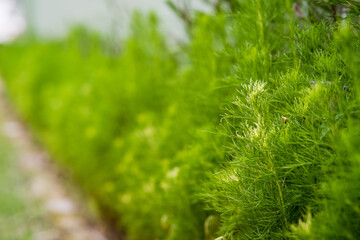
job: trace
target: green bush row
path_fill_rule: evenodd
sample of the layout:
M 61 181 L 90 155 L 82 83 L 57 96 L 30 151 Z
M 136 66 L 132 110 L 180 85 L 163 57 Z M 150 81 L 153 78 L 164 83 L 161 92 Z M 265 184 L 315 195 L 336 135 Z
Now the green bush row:
M 20 114 L 33 130 L 39 140 L 97 204 L 103 215 L 116 219 L 116 224 L 125 230 L 130 239 L 354 239 L 360 238 L 359 186 L 359 99 L 357 95 L 360 57 L 357 19 L 352 16 L 337 22 L 325 18 L 321 21 L 299 17 L 293 9 L 293 1 L 237 1 L 237 10 L 231 13 L 197 14 L 189 33 L 190 41 L 177 49 L 168 47 L 167 40 L 158 30 L 158 19 L 153 15 L 146 17 L 134 15 L 130 36 L 117 48 L 91 33 L 78 29 L 61 41 L 24 40 L 0 49 L 0 68 L 9 95 Z

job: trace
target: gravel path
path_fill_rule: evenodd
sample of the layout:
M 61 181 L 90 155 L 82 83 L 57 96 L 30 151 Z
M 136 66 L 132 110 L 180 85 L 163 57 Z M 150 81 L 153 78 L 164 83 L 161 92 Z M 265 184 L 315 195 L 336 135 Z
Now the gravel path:
M 21 187 L 25 192 L 24 196 L 26 196 L 25 202 L 38 202 L 42 212 L 44 212 L 44 216 L 41 216 L 48 226 L 39 227 L 31 237 L 25 239 L 40 240 L 108 240 L 105 236 L 105 227 L 96 222 L 84 212 L 85 207 L 79 202 L 78 198 L 71 194 L 68 188 L 64 187 L 64 181 L 60 176 L 59 172 L 54 165 L 52 165 L 46 153 L 33 143 L 34 142 L 30 134 L 18 120 L 11 110 L 4 94 L 2 82 L 0 80 L 0 129 L 3 135 L 13 147 L 16 154 L 15 162 L 16 170 L 19 174 L 26 176 L 26 185 Z

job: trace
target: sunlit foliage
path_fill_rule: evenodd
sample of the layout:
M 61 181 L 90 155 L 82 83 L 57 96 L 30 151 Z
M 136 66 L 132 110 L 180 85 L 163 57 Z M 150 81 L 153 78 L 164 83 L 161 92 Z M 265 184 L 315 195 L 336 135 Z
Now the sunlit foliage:
M 62 167 L 66 169 L 95 201 L 105 217 L 115 218 L 119 227 L 123 228 L 131 239 L 359 239 L 359 137 L 359 33 L 357 28 L 356 3 L 348 8 L 348 15 L 340 18 L 328 2 L 265 0 L 248 1 L 242 0 L 233 5 L 234 9 L 209 14 L 199 13 L 195 15 L 189 28 L 189 42 L 176 49 L 168 47 L 167 40 L 158 30 L 158 19 L 153 15 L 146 17 L 135 14 L 131 28 L 133 33 L 117 49 L 94 34 L 81 30 L 74 31 L 66 40 L 45 42 L 27 39 L 0 49 L 0 65 L 9 95 L 20 114 Z

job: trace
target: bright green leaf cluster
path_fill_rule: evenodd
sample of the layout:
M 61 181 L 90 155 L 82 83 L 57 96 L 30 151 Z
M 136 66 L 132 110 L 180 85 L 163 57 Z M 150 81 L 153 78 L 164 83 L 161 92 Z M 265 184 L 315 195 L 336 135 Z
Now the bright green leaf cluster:
M 177 51 L 167 46 L 167 40 L 158 30 L 158 19 L 153 15 L 145 18 L 136 14 L 131 27 L 132 33 L 120 47 L 107 43 L 97 36 L 80 29 L 74 32 L 65 40 L 56 42 L 24 41 L 0 49 L 0 66 L 10 96 L 21 115 L 31 126 L 39 139 L 59 162 L 96 202 L 104 217 L 114 220 L 132 239 L 358 239 L 360 234 L 357 226 L 360 220 L 359 205 L 359 115 L 359 34 L 354 17 L 336 22 L 325 17 L 321 22 L 297 15 L 292 1 L 243 0 L 236 3 L 237 10 L 230 13 L 199 14 L 191 21 L 190 40 Z M 312 10 L 308 3 L 309 17 Z

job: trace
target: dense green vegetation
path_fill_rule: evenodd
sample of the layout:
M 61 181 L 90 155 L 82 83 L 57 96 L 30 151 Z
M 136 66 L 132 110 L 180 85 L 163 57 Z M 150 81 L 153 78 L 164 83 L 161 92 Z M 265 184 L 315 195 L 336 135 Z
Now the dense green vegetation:
M 167 41 L 158 29 L 157 17 L 135 15 L 130 36 L 122 44 L 119 52 L 99 37 L 80 29 L 75 31 L 64 41 L 23 40 L 0 49 L 0 67 L 11 99 L 21 115 L 58 162 L 70 173 L 96 203 L 104 216 L 115 219 L 131 239 L 358 239 L 360 219 L 359 112 L 359 34 L 357 22 L 358 1 L 342 1 L 347 10 L 347 18 L 340 19 L 332 5 L 313 6 L 313 1 L 301 1 L 301 8 L 293 7 L 293 1 L 258 0 L 254 1 L 230 1 L 232 8 L 221 8 L 213 14 L 198 14 L 194 16 L 189 27 L 190 42 L 176 50 L 167 46 Z

